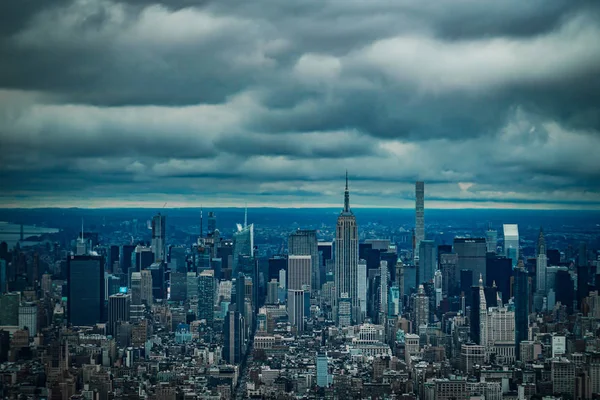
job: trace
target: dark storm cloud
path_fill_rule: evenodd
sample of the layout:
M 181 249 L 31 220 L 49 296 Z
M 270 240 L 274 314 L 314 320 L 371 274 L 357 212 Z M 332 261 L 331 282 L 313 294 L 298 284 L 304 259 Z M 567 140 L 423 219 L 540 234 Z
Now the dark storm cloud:
M 427 180 L 432 201 L 576 204 L 598 204 L 600 162 L 592 150 L 600 145 L 600 3 L 591 1 L 524 1 L 483 2 L 475 0 L 432 1 L 376 0 L 278 2 L 164 0 L 160 1 L 54 0 L 42 2 L 10 1 L 0 4 L 0 138 L 3 150 L 0 160 L 4 198 L 56 198 L 83 188 L 93 197 L 106 199 L 147 193 L 195 197 L 199 195 L 266 198 L 290 202 L 305 196 L 319 202 L 339 202 L 340 180 L 347 167 L 355 177 L 354 196 L 368 204 L 391 204 L 385 198 L 410 197 L 415 178 Z

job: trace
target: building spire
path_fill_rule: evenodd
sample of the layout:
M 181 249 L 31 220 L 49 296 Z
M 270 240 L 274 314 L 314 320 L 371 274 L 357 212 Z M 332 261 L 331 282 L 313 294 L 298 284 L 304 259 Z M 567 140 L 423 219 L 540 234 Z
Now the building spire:
M 247 226 L 247 202 L 245 205 L 244 225 L 244 228 L 248 227 Z
M 204 237 L 203 236 L 203 207 L 201 204 L 200 217 L 200 238 Z
M 83 243 L 84 241 L 84 222 L 82 217 L 81 222 L 81 234 L 80 243 Z
M 344 198 L 344 212 L 348 212 L 350 211 L 349 204 L 349 198 L 348 179 L 348 172 L 346 169 L 346 182 Z

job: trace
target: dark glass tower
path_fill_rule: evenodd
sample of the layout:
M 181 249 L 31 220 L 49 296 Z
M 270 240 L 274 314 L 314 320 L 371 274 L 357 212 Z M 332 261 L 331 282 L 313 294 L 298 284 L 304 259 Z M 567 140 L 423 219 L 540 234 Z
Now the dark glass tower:
M 521 267 L 517 267 L 514 272 L 514 293 L 515 315 L 515 332 L 516 358 L 520 360 L 520 342 L 528 340 L 528 326 L 529 304 L 529 279 L 527 271 Z
M 211 326 L 214 319 L 214 309 L 215 287 L 214 270 L 205 270 L 198 276 L 198 319 L 202 320 L 202 319 L 206 320 L 208 326 Z
M 132 255 L 135 250 L 136 245 L 122 245 L 122 256 L 120 260 L 120 267 L 123 274 L 129 276 L 132 265 Z
M 67 261 L 68 291 L 68 300 L 67 304 L 68 320 L 71 325 L 78 326 L 89 326 L 99 323 L 104 322 L 104 307 L 105 299 L 104 276 L 104 261 L 101 256 L 85 255 L 71 255 Z
M 572 313 L 573 309 L 573 303 L 575 295 L 574 290 L 574 285 L 571 276 L 568 271 L 564 270 L 560 270 L 556 273 L 555 284 L 556 298 L 556 302 L 560 302 L 562 305 L 566 306 L 569 313 Z
M 498 292 L 501 292 L 501 297 L 504 304 L 508 303 L 510 296 L 510 281 L 513 271 L 511 259 L 502 256 L 498 256 L 493 253 L 488 253 L 486 261 L 486 286 L 492 287 L 495 282 Z
M 115 262 L 120 262 L 120 251 L 119 246 L 114 245 L 110 245 L 110 252 L 108 270 L 112 272 L 114 268 Z
M 108 309 L 108 317 L 107 332 L 109 335 L 116 336 L 119 322 L 128 322 L 130 318 L 130 313 L 131 297 L 127 294 L 120 293 L 109 296 Z
M 244 325 L 242 315 L 236 310 L 229 310 L 226 316 L 224 326 L 224 338 L 223 357 L 226 362 L 230 364 L 237 364 L 241 361 L 242 355 L 243 331 L 243 327 Z

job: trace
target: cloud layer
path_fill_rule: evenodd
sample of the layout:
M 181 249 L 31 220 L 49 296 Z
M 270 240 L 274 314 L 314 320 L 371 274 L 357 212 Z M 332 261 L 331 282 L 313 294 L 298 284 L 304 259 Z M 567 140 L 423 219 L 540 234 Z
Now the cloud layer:
M 0 4 L 0 177 L 0 206 L 100 206 L 172 204 L 185 206 L 242 204 L 290 206 L 340 205 L 344 171 L 350 170 L 353 205 L 411 207 L 415 179 L 427 181 L 428 207 L 501 207 L 600 208 L 600 36 L 600 3 L 592 1 L 507 1 L 490 3 L 473 0 L 424 1 L 372 0 L 286 2 L 266 0 L 256 2 L 167 0 L 161 1 L 51 0 L 43 2 L 12 2 Z

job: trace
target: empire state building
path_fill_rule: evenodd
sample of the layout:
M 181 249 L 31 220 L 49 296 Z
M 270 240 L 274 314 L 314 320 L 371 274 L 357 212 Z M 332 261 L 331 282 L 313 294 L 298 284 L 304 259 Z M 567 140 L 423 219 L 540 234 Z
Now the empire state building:
M 349 206 L 348 176 L 346 171 L 346 183 L 344 199 L 344 208 L 337 220 L 335 246 L 335 308 L 337 321 L 339 326 L 347 326 L 356 323 L 361 319 L 360 312 L 360 305 L 358 293 L 358 257 L 359 253 L 358 238 L 356 219 Z

